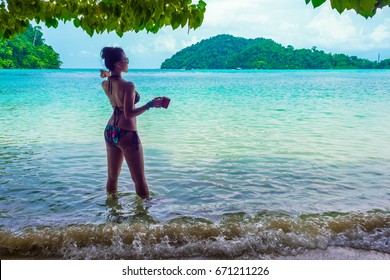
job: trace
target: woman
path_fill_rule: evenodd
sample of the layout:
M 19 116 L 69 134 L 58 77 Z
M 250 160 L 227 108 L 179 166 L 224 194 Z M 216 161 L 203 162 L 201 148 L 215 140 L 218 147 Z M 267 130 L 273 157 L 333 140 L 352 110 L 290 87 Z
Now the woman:
M 157 108 L 161 107 L 162 98 L 158 97 L 144 105 L 137 108 L 134 106 L 139 100 L 140 96 L 135 90 L 135 85 L 131 82 L 126 81 L 121 77 L 122 72 L 128 72 L 128 65 L 129 61 L 124 52 L 123 49 L 115 47 L 104 47 L 101 52 L 101 56 L 110 72 L 101 71 L 101 77 L 108 77 L 108 80 L 103 81 L 102 86 L 114 110 L 112 115 L 108 122 L 104 132 L 107 154 L 108 172 L 108 176 L 106 188 L 108 194 L 117 194 L 118 179 L 123 161 L 125 159 L 130 170 L 131 175 L 135 185 L 136 193 L 142 198 L 149 198 L 149 191 L 144 172 L 144 166 L 143 151 L 141 143 L 137 133 L 136 117 L 153 107 Z

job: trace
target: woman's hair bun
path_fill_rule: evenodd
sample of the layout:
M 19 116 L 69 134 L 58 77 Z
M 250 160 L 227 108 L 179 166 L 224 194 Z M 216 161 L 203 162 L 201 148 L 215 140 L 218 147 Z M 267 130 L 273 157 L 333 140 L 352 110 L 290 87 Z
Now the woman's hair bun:
M 102 59 L 105 59 L 107 55 L 106 52 L 107 54 L 107 47 L 104 47 L 101 52 L 101 55 Z
M 101 57 L 104 61 L 106 67 L 111 71 L 113 71 L 115 68 L 115 63 L 121 60 L 122 59 L 122 55 L 124 52 L 122 48 L 118 47 L 104 47 L 101 51 Z

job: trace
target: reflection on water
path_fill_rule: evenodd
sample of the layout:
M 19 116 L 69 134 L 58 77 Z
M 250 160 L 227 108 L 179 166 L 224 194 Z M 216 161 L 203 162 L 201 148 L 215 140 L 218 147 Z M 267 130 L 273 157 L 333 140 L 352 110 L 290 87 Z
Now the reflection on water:
M 132 224 L 136 223 L 147 224 L 155 224 L 157 223 L 152 216 L 150 216 L 148 212 L 150 207 L 152 207 L 153 203 L 153 198 L 146 200 L 137 197 L 133 198 L 128 194 L 126 195 L 107 195 L 106 205 L 108 213 L 106 220 L 110 222 L 123 223 Z M 127 203 L 121 203 L 119 200 L 119 196 L 127 198 Z

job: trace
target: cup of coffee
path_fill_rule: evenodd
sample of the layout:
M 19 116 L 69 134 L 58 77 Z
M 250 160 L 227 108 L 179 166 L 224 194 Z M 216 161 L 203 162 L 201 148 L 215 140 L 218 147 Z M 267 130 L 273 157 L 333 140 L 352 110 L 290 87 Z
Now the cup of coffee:
M 162 107 L 167 109 L 169 105 L 170 101 L 170 99 L 166 97 L 162 97 Z

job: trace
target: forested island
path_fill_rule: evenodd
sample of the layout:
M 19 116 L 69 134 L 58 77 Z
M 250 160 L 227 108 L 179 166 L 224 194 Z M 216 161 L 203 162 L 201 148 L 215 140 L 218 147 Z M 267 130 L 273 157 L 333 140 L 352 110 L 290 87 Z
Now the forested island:
M 290 45 L 286 47 L 269 39 L 262 38 L 248 39 L 226 35 L 219 35 L 214 37 L 207 39 L 183 49 L 162 63 L 161 69 L 390 69 L 390 59 L 379 61 L 373 61 L 343 54 L 336 54 L 326 53 L 314 47 L 310 49 L 296 49 Z
M 51 46 L 45 44 L 40 26 L 34 27 L 30 25 L 24 33 L 17 35 L 12 39 L 8 40 L 4 39 L 0 39 L 0 69 L 59 69 L 62 63 L 59 58 L 59 54 L 55 52 Z

